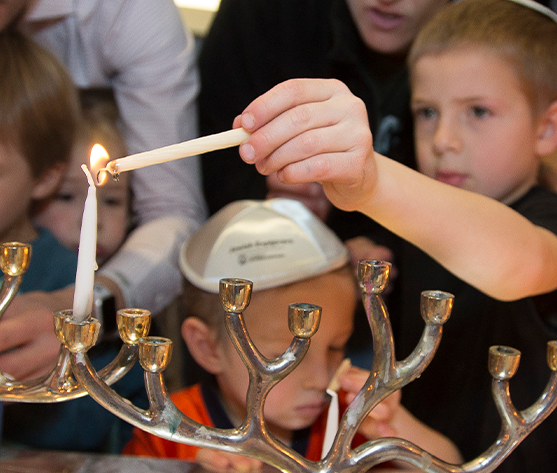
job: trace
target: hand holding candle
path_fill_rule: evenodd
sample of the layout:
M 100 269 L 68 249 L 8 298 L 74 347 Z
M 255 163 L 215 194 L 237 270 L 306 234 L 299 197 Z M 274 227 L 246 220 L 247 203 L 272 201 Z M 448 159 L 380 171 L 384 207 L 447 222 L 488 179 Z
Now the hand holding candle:
M 110 161 L 105 168 L 99 169 L 97 175 L 98 180 L 103 171 L 116 175 L 119 173 L 174 160 L 240 145 L 248 139 L 250 134 L 241 128 L 231 130 L 190 140 L 180 143 L 136 154 Z
M 79 243 L 78 262 L 75 284 L 73 306 L 73 318 L 77 321 L 83 321 L 91 314 L 93 301 L 93 291 L 95 271 L 97 267 L 96 262 L 97 230 L 97 209 L 96 188 L 92 177 L 86 165 L 81 165 L 82 169 L 86 175 L 89 185 L 87 197 L 85 202 Z

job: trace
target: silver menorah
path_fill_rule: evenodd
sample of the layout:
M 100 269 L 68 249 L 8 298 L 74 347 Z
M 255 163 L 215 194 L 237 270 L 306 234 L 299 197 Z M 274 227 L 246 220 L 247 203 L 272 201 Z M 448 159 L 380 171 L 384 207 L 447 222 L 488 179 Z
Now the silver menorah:
M 150 313 L 136 308 L 118 311 L 118 330 L 124 344 L 122 351 L 110 366 L 96 373 L 86 353 L 95 344 L 100 328 L 99 322 L 93 319 L 80 322 L 74 321 L 70 310 L 55 313 L 55 330 L 63 346 L 65 369 L 56 369 L 40 383 L 42 388 L 34 390 L 33 384 L 19 387 L 19 395 L 9 399 L 21 402 L 43 402 L 51 396 L 63 401 L 87 393 L 108 410 L 131 424 L 152 434 L 172 441 L 239 454 L 258 459 L 285 472 L 295 473 L 364 472 L 375 465 L 394 460 L 403 461 L 426 472 L 492 472 L 530 432 L 550 414 L 557 404 L 557 342 L 548 343 L 548 363 L 552 373 L 545 390 L 534 404 L 519 412 L 513 405 L 509 390 L 509 381 L 518 369 L 520 353 L 513 348 L 498 346 L 490 348 L 489 359 L 493 396 L 501 417 L 502 427 L 497 440 L 481 455 L 472 461 L 459 465 L 449 464 L 433 456 L 411 442 L 397 438 L 383 438 L 369 441 L 355 448 L 350 446 L 359 426 L 373 408 L 390 394 L 416 379 L 432 360 L 441 338 L 443 324 L 448 320 L 453 305 L 453 295 L 439 291 L 422 292 L 421 314 L 425 322 L 423 334 L 415 349 L 405 360 L 396 361 L 393 337 L 387 309 L 381 295 L 388 283 L 391 264 L 378 261 L 361 261 L 358 270 L 364 305 L 372 331 L 374 356 L 370 374 L 365 384 L 342 416 L 333 444 L 325 458 L 317 462 L 307 460 L 276 439 L 267 428 L 263 414 L 265 401 L 270 390 L 301 362 L 319 325 L 322 308 L 307 304 L 292 304 L 288 309 L 289 326 L 293 336 L 291 344 L 283 354 L 273 359 L 265 359 L 251 340 L 242 313 L 251 301 L 252 282 L 240 279 L 223 279 L 220 283 L 220 292 L 228 334 L 248 370 L 250 380 L 246 397 L 246 416 L 239 428 L 219 429 L 197 423 L 178 410 L 170 398 L 165 383 L 163 373 L 170 360 L 172 345 L 170 339 L 148 336 Z M 136 354 L 145 372 L 145 384 L 150 404 L 147 410 L 139 409 L 108 386 L 115 376 L 120 376 L 134 363 Z M 4 379 L 0 384 L 0 399 L 6 399 L 13 381 Z M 59 390 L 66 382 L 70 383 L 65 391 Z M 52 383 L 58 387 L 52 395 Z

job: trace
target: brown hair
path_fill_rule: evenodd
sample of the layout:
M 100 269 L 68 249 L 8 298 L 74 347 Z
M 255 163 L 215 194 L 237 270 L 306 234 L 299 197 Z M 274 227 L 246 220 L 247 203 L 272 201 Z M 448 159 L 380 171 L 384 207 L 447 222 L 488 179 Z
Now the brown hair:
M 110 146 L 114 149 L 119 151 L 116 155 L 111 150 L 107 149 L 111 159 L 119 158 L 125 156 L 127 148 L 123 135 L 118 126 L 120 118 L 118 107 L 112 89 L 106 88 L 89 88 L 78 90 L 81 109 L 81 118 L 78 129 L 77 136 L 77 141 L 85 144 L 89 147 L 96 143 L 100 143 L 104 147 Z
M 30 166 L 32 175 L 39 178 L 52 164 L 68 162 L 73 144 L 79 108 L 77 94 L 71 78 L 63 66 L 55 57 L 22 33 L 12 29 L 0 32 L 0 142 L 20 152 Z
M 459 48 L 485 48 L 497 54 L 514 68 L 535 115 L 542 112 L 557 99 L 557 22 L 545 15 L 532 9 L 508 0 L 463 0 L 443 8 L 419 33 L 409 53 L 408 62 L 411 71 L 417 60 L 424 55 L 435 55 Z

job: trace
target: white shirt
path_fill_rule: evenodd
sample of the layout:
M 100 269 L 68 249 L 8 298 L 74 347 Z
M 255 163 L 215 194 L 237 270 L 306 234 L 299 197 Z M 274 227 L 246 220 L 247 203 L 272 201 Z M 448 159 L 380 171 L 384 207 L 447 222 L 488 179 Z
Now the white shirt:
M 197 112 L 195 102 L 199 88 L 194 37 L 184 28 L 177 9 L 172 0 L 39 0 L 26 18 L 26 24 L 36 40 L 62 60 L 79 87 L 112 87 L 122 119 L 124 134 L 130 154 L 180 142 L 197 136 Z M 124 295 L 127 307 L 138 307 L 157 312 L 170 302 L 181 290 L 181 277 L 178 264 L 179 249 L 184 241 L 199 227 L 206 217 L 206 209 L 201 189 L 199 159 L 189 158 L 132 171 L 131 184 L 133 194 L 132 203 L 137 226 L 115 256 L 99 271 L 118 283 Z

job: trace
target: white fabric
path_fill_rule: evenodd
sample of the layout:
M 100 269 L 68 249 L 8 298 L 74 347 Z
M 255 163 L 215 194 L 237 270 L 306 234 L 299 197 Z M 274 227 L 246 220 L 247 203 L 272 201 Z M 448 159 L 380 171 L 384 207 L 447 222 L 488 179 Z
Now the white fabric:
M 130 154 L 197 137 L 197 114 L 195 102 L 199 87 L 198 73 L 195 62 L 195 46 L 193 36 L 184 29 L 177 9 L 172 0 L 39 0 L 26 19 L 26 24 L 35 39 L 54 53 L 64 62 L 78 87 L 111 87 L 114 91 L 122 118 L 123 130 Z M 117 282 L 123 279 L 128 283 L 122 287 L 127 306 L 140 307 L 156 312 L 164 307 L 179 292 L 181 275 L 177 264 L 180 245 L 197 229 L 206 217 L 206 209 L 201 190 L 199 159 L 194 157 L 132 171 L 133 210 L 138 226 L 119 253 L 99 271 Z M 148 258 L 143 246 L 149 245 Z
M 253 282 L 253 291 L 281 286 L 329 272 L 346 264 L 349 260 L 347 248 L 333 231 L 329 228 L 299 201 L 283 198 L 276 198 L 262 201 L 243 200 L 230 203 L 212 216 L 202 228 L 193 235 L 183 247 L 180 254 L 180 266 L 184 274 L 191 283 L 208 292 L 219 293 L 220 279 L 225 278 L 244 278 Z

